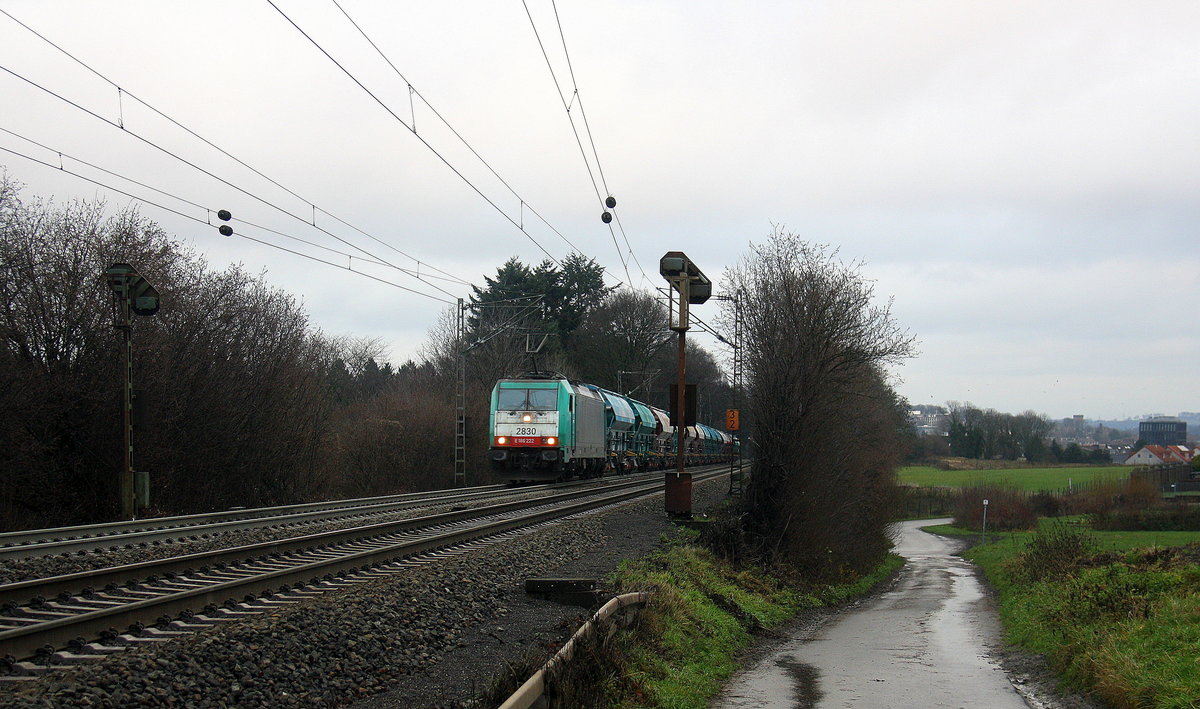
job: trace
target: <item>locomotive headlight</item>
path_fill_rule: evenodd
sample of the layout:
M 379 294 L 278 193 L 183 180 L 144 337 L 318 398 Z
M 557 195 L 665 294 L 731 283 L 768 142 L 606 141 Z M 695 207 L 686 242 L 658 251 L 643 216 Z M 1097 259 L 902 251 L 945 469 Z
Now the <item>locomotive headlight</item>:
M 507 442 L 507 438 L 503 436 L 501 436 L 497 438 L 497 443 L 500 445 L 505 445 Z
M 532 415 L 527 413 L 522 416 L 522 421 L 527 423 L 532 421 Z
M 557 442 L 557 438 L 553 437 L 548 437 L 544 440 L 547 445 L 555 445 Z

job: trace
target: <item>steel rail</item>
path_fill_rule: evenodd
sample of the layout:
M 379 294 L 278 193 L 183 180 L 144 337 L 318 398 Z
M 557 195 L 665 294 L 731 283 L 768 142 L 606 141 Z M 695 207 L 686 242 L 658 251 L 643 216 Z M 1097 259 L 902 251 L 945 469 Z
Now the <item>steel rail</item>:
M 375 516 L 418 506 L 446 504 L 570 487 L 596 482 L 591 480 L 555 486 L 547 485 L 513 488 L 500 485 L 468 489 L 474 491 L 447 490 L 328 502 L 221 512 L 159 519 L 154 522 L 171 522 L 165 525 L 145 526 L 148 520 L 9 533 L 0 534 L 0 559 L 17 560 L 49 555 L 57 555 L 210 534 L 325 520 L 334 521 L 354 517 Z
M 380 496 L 257 508 L 237 509 L 214 512 L 62 527 L 0 532 L 0 553 L 6 552 L 10 547 L 35 543 L 46 540 L 81 539 L 164 530 L 170 528 L 191 528 L 214 522 L 256 519 L 301 512 L 350 510 L 359 507 L 406 501 L 440 493 L 461 494 L 466 491 L 503 490 L 505 485 L 490 485 L 475 488 L 429 491 Z
M 560 507 L 544 499 L 536 506 L 548 508 L 471 527 L 408 540 L 281 569 L 272 570 L 130 603 L 92 611 L 0 632 L 0 654 L 19 658 L 33 656 L 48 645 L 55 648 L 63 646 L 80 637 L 96 636 L 112 628 L 130 625 L 152 617 L 175 616 L 194 609 L 219 604 L 236 597 L 255 595 L 281 588 L 318 582 L 323 577 L 342 572 L 355 571 L 380 563 L 456 545 L 520 528 L 661 492 L 665 484 L 661 480 L 650 483 L 615 485 L 629 489 L 580 501 L 570 500 L 596 493 L 596 489 L 557 496 Z M 520 509 L 516 502 L 474 510 L 475 516 L 484 517 Z M 706 473 L 702 479 L 718 477 L 729 472 L 723 467 Z M 431 516 L 442 518 L 463 513 Z M 23 584 L 11 584 L 1 589 Z
M 202 566 L 211 567 L 307 549 L 316 548 L 379 535 L 409 531 L 573 499 L 640 482 L 631 480 L 528 500 L 522 500 L 411 518 L 371 524 L 171 557 L 0 585 L 0 607 L 9 607 L 36 600 L 124 583 L 130 580 L 191 571 Z

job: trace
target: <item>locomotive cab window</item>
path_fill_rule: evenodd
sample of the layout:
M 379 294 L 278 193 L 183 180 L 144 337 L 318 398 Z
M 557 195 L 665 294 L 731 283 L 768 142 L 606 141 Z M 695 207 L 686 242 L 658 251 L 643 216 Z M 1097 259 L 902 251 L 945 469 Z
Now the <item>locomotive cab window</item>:
M 557 409 L 557 389 L 499 389 L 497 405 L 498 409 L 514 411 L 525 410 L 532 410 L 551 411 Z
M 557 410 L 558 391 L 555 389 L 531 389 L 529 392 L 529 408 L 533 410 Z

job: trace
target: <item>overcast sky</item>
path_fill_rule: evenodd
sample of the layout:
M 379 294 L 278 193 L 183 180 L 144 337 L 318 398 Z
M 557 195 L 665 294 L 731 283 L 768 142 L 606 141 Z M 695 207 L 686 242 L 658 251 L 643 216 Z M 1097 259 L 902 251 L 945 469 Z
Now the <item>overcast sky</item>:
M 0 7 L 122 87 L 297 194 L 291 195 L 201 143 L 0 14 L 0 127 L 48 146 L 50 151 L 0 131 L 0 145 L 57 165 L 60 151 L 212 209 L 230 209 L 240 233 L 353 267 L 449 301 L 514 255 L 529 263 L 570 253 L 569 241 L 608 268 L 609 282 L 658 287 L 657 260 L 666 250 L 683 249 L 714 278 L 778 225 L 858 262 L 899 322 L 919 338 L 921 355 L 896 371 L 899 391 L 914 403 L 972 402 L 980 407 L 1105 418 L 1200 409 L 1200 2 L 823 2 L 749 3 L 560 1 L 557 9 L 595 146 L 630 247 L 600 221 L 601 206 L 525 8 L 520 2 L 340 2 L 417 92 L 391 70 L 330 0 L 275 0 L 279 7 L 393 111 L 393 117 L 266 2 L 63 2 L 0 0 Z M 381 337 L 397 362 L 413 356 L 446 304 L 235 236 L 221 238 L 213 227 L 144 205 L 142 211 L 203 253 L 217 267 L 239 262 L 302 298 L 315 324 L 330 333 Z M 106 199 L 115 211 L 131 199 L 1 151 L 0 164 L 34 197 Z M 552 6 L 546 0 L 527 1 L 568 101 L 573 91 Z M 63 166 L 207 221 L 205 210 L 131 186 L 64 157 Z M 361 252 L 306 224 L 315 224 L 398 268 L 440 269 L 461 281 L 425 281 L 363 261 Z M 356 255 L 355 260 L 260 231 L 252 223 Z M 420 97 L 425 98 L 512 189 L 457 141 Z M 238 191 L 137 139 L 139 135 L 246 191 Z M 11 71 L 99 115 L 100 119 L 44 93 Z M 385 243 L 386 247 L 327 217 L 329 212 Z

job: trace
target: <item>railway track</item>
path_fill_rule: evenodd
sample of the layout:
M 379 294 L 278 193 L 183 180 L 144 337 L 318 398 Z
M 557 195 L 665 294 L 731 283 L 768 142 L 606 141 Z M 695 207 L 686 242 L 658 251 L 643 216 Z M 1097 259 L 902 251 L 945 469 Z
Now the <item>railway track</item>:
M 553 494 L 545 498 L 514 501 L 267 542 L 0 586 L 0 653 L 16 670 L 37 671 L 52 661 L 71 663 L 89 655 L 119 651 L 118 643 L 154 642 L 167 636 L 231 620 L 375 576 L 402 573 L 418 555 L 499 539 L 518 530 L 662 492 L 661 475 L 655 480 L 630 479 Z M 697 481 L 728 472 L 725 466 L 711 466 L 694 472 Z M 41 665 L 13 661 L 37 657 Z M 134 632 L 122 636 L 115 628 L 130 627 Z M 76 652 L 59 652 L 59 648 L 72 647 Z
M 494 485 L 463 489 L 413 493 L 387 496 L 251 509 L 80 526 L 0 533 L 0 562 L 52 555 L 71 554 L 111 548 L 198 539 L 204 536 L 250 529 L 296 526 L 311 523 L 367 519 L 418 507 L 467 503 L 587 485 L 595 481 L 581 481 L 558 485 L 541 485 L 518 488 Z

